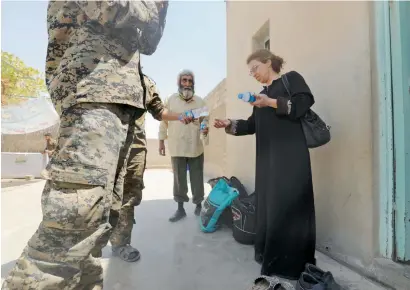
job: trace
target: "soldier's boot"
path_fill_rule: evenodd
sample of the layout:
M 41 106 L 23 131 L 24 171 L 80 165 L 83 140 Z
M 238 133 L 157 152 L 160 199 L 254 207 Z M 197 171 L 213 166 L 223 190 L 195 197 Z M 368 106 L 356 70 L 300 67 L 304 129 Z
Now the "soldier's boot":
M 176 222 L 186 217 L 186 213 L 182 202 L 179 202 L 178 204 L 178 208 L 177 210 L 169 219 L 170 222 Z
M 134 213 L 134 205 L 125 204 L 121 209 L 116 218 L 113 211 L 111 222 L 116 225 L 110 238 L 112 246 L 112 254 L 127 262 L 135 262 L 139 260 L 141 255 L 139 251 L 135 248 L 130 245 L 132 232 L 133 224 L 135 224 Z M 132 201 L 131 199 L 130 203 L 133 204 Z
M 141 256 L 139 251 L 131 246 L 132 245 L 125 245 L 121 246 L 112 246 L 112 250 L 113 256 L 117 256 L 123 260 L 123 261 L 130 262 L 135 262 L 139 260 Z

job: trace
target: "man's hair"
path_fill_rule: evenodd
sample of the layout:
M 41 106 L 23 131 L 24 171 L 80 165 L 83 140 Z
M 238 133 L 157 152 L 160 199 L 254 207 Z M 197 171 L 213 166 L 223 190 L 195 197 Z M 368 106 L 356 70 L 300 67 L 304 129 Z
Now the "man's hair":
M 184 76 L 191 76 L 193 81 L 193 86 L 195 83 L 195 76 L 193 72 L 194 71 L 192 71 L 188 69 L 184 69 L 178 74 L 177 79 L 178 86 L 180 86 L 181 80 L 183 75 Z
M 44 136 L 45 136 L 48 137 L 46 136 L 51 137 L 51 133 L 45 133 Z

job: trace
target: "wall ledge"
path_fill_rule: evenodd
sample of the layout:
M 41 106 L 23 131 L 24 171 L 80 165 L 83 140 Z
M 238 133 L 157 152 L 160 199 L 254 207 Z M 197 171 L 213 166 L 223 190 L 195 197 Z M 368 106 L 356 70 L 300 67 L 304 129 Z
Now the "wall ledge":
M 337 253 L 328 252 L 324 247 L 317 246 L 317 251 L 327 256 L 344 266 L 366 278 L 379 284 L 388 289 L 408 289 L 410 282 L 410 265 L 400 264 L 388 259 L 375 257 L 370 264 L 357 263 L 359 260 L 353 257 Z

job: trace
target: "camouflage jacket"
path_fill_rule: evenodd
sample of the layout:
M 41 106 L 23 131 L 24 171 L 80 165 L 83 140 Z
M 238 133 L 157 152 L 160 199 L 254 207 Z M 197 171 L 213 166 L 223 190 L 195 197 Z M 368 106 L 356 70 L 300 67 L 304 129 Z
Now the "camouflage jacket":
M 162 119 L 162 113 L 165 107 L 162 101 L 159 96 L 159 93 L 153 80 L 148 77 L 149 76 L 144 75 L 144 80 L 146 88 L 146 106 L 147 110 L 156 120 L 161 121 Z M 145 113 L 136 120 L 136 125 L 134 133 L 134 140 L 132 148 L 146 148 L 145 120 Z
M 59 113 L 75 104 L 83 102 L 96 102 L 126 104 L 139 108 L 145 109 L 145 100 L 144 87 L 141 81 L 140 60 L 140 53 L 150 55 L 154 53 L 163 34 L 168 5 L 166 1 L 163 9 L 159 10 L 154 1 L 49 1 L 47 16 L 48 37 L 49 41 L 48 45 L 46 63 L 46 83 L 53 103 Z

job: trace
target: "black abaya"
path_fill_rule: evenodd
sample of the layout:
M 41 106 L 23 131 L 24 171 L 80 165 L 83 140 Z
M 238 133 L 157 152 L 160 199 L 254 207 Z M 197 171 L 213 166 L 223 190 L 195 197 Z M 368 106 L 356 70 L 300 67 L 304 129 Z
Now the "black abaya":
M 306 263 L 316 263 L 314 258 L 316 237 L 314 201 L 310 157 L 300 119 L 314 103 L 314 98 L 302 76 L 293 70 L 287 74 L 292 94 L 290 102 L 281 79 L 274 80 L 270 86 L 263 89 L 261 93 L 277 100 L 278 108 L 267 107 L 261 108 L 254 107 L 252 114 L 247 120 L 232 120 L 232 125 L 226 129 L 227 133 L 239 136 L 256 134 L 256 164 L 255 191 L 257 195 L 257 223 L 255 249 L 255 259 L 261 259 L 262 264 L 261 275 L 275 275 L 290 279 L 298 279 Z

